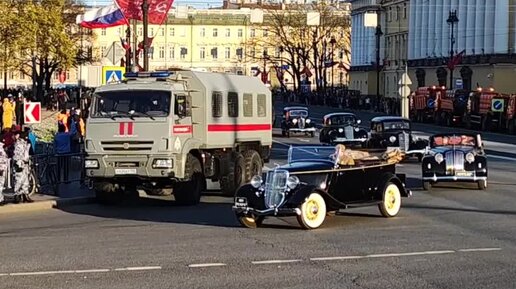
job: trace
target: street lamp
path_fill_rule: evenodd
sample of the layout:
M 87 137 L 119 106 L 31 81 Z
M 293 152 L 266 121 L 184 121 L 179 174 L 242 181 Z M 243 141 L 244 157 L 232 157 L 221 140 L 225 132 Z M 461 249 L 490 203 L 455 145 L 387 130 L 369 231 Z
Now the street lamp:
M 454 28 L 455 24 L 459 22 L 459 19 L 458 19 L 456 10 L 449 12 L 449 16 L 447 20 L 448 26 L 449 24 L 451 28 L 450 47 L 450 58 L 449 62 L 450 76 L 450 89 L 452 89 L 453 85 L 453 76 L 454 66 L 453 68 L 454 49 L 455 40 L 454 33 Z
M 263 60 L 264 62 L 262 76 L 262 81 L 265 85 L 267 81 L 266 62 L 267 56 L 268 58 L 267 50 L 268 49 L 264 48 L 263 53 Z
M 376 33 L 375 31 L 376 41 L 376 91 L 377 107 L 377 111 L 381 111 L 380 96 L 380 74 L 381 70 L 380 63 L 380 38 L 383 34 L 382 29 L 381 31 L 381 26 L 378 24 L 376 27 Z
M 149 53 L 148 40 L 148 19 L 149 5 L 148 0 L 143 0 L 142 4 L 142 8 L 143 16 L 142 14 L 143 22 L 143 36 L 144 40 L 143 41 L 144 67 L 144 71 L 148 71 L 149 69 L 149 58 L 148 51 Z
M 331 79 L 332 91 L 334 88 L 334 47 L 336 43 L 334 36 L 331 36 L 331 38 L 330 43 L 332 48 L 331 61 L 332 68 L 331 71 L 331 75 L 332 81 Z
M 281 45 L 279 46 L 280 68 L 280 84 L 283 92 L 284 87 L 283 78 L 284 78 L 283 69 L 283 60 L 282 56 L 284 51 L 284 47 Z

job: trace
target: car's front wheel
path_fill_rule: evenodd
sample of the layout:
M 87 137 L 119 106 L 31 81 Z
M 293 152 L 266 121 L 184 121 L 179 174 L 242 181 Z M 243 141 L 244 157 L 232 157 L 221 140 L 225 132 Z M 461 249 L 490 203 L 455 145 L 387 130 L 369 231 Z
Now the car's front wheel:
M 479 180 L 478 182 L 477 180 L 478 189 L 481 190 L 486 190 L 487 188 L 487 180 Z
M 432 186 L 432 184 L 430 183 L 431 182 L 425 181 L 423 183 L 423 189 L 427 191 L 431 190 Z
M 236 213 L 236 217 L 238 221 L 241 225 L 242 226 L 246 228 L 256 228 L 261 226 L 265 218 L 266 217 L 260 216 L 256 216 L 248 214 L 240 213 Z
M 316 192 L 312 192 L 305 200 L 301 206 L 300 205 L 301 214 L 296 217 L 300 225 L 304 229 L 315 229 L 321 226 L 325 220 L 326 214 L 326 205 L 324 199 L 320 194 Z
M 393 183 L 389 182 L 386 186 L 383 193 L 383 201 L 378 206 L 382 216 L 389 218 L 391 217 L 395 217 L 398 213 L 401 207 L 401 195 L 398 186 Z

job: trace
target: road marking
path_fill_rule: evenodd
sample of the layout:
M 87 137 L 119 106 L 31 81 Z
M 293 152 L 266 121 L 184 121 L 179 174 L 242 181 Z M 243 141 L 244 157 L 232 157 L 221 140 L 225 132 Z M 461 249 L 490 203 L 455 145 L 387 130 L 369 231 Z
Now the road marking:
M 321 257 L 311 258 L 308 260 L 313 261 L 334 261 L 343 260 L 362 259 L 366 257 L 364 256 L 339 256 L 335 257 Z
M 474 248 L 472 249 L 460 249 L 457 251 L 462 252 L 478 252 L 495 251 L 499 251 L 503 249 L 499 248 Z
M 42 275 L 46 275 L 65 274 L 71 274 L 76 273 L 72 270 L 67 270 L 69 271 L 48 271 L 30 272 L 23 272 L 11 273 L 8 275 L 13 276 L 27 276 Z
M 85 270 L 75 270 L 74 273 L 102 273 L 108 272 L 112 271 L 109 269 L 87 269 Z
M 306 142 L 307 143 L 311 141 L 307 139 L 302 139 L 298 138 L 299 141 Z
M 192 264 L 188 265 L 188 267 L 193 268 L 213 267 L 227 266 L 226 265 L 225 263 L 202 263 L 200 264 Z
M 294 259 L 290 260 L 273 260 L 255 261 L 250 262 L 254 265 L 270 264 L 274 264 L 289 263 L 302 262 L 302 260 L 300 259 Z
M 135 271 L 152 270 L 160 270 L 163 268 L 160 266 L 147 266 L 143 267 L 135 267 L 117 268 L 113 270 L 115 271 Z

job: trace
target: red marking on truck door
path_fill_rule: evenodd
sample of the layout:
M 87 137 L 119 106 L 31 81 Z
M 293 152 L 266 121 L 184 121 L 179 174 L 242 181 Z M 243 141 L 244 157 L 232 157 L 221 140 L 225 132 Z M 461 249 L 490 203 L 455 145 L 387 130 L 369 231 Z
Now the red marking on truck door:
M 209 124 L 208 127 L 208 131 L 211 132 L 223 132 L 244 131 L 264 131 L 271 130 L 271 124 Z
M 125 123 L 121 122 L 120 124 L 119 122 L 119 135 L 125 135 Z
M 176 125 L 174 126 L 173 127 L 173 133 L 177 134 L 186 133 L 192 133 L 192 125 Z
M 134 123 L 130 122 L 129 121 L 127 131 L 127 135 L 133 135 L 133 127 Z
M 134 132 L 134 123 L 130 122 L 124 123 L 126 122 L 122 122 L 120 123 L 119 124 L 119 136 L 133 136 Z

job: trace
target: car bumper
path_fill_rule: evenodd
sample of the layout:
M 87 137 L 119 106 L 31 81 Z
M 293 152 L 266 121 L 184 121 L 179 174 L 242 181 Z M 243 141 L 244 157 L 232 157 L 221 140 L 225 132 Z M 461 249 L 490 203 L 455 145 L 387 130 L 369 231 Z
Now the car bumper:
M 368 140 L 364 138 L 360 139 L 355 139 L 339 138 L 335 138 L 330 142 L 335 143 L 363 143 Z
M 316 130 L 316 128 L 314 127 L 310 128 L 289 128 L 288 131 L 291 132 L 301 132 L 299 133 L 308 132 L 315 132 Z
M 474 174 L 471 176 L 459 176 L 455 175 L 451 176 L 439 176 L 435 174 L 433 176 L 429 177 L 423 177 L 423 181 L 440 182 L 470 182 L 483 181 L 487 180 L 487 176 L 478 176 Z
M 294 216 L 301 215 L 301 210 L 298 208 L 274 208 L 262 210 L 258 210 L 250 207 L 246 207 L 236 206 L 235 205 L 231 208 L 237 213 L 252 214 L 256 216 Z

